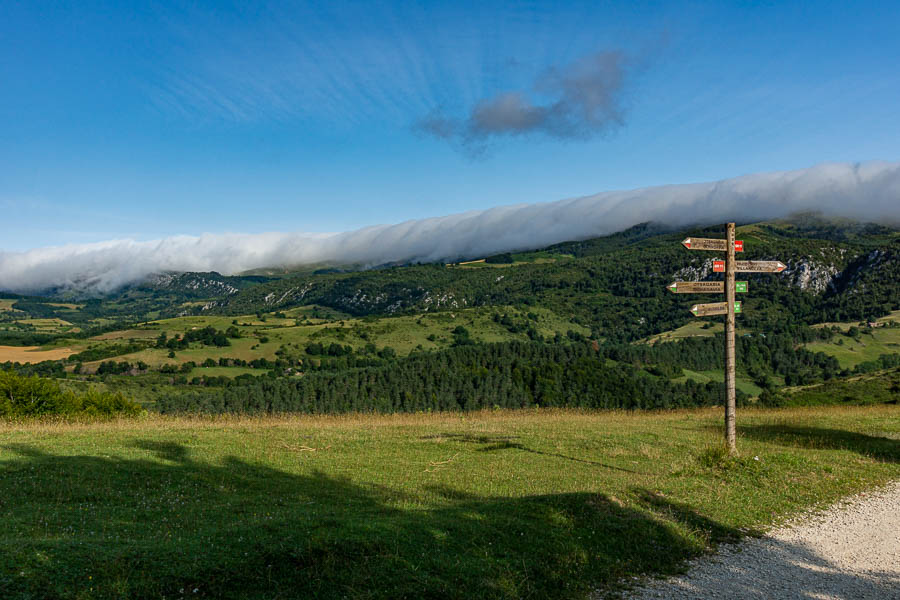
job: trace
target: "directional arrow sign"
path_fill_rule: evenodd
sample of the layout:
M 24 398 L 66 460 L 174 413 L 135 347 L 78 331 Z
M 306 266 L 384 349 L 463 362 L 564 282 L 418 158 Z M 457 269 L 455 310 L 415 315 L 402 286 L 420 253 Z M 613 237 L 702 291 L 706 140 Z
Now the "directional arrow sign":
M 725 289 L 723 281 L 698 281 L 696 282 L 673 282 L 666 288 L 675 293 L 723 293 Z M 748 282 L 744 281 L 739 281 L 735 283 L 735 291 L 738 293 L 746 293 L 748 289 Z
M 682 243 L 687 249 L 693 250 L 727 251 L 726 239 L 696 238 L 687 238 Z M 743 252 L 743 242 L 740 240 L 735 240 L 735 252 Z
M 727 314 L 727 302 L 719 302 L 717 303 L 697 304 L 692 306 L 690 310 L 696 317 L 721 315 Z M 735 301 L 735 313 L 741 313 L 741 301 Z
M 786 269 L 786 265 L 779 261 L 735 261 L 735 272 L 772 272 L 779 273 Z M 725 272 L 725 261 L 717 260 L 714 261 L 713 272 Z

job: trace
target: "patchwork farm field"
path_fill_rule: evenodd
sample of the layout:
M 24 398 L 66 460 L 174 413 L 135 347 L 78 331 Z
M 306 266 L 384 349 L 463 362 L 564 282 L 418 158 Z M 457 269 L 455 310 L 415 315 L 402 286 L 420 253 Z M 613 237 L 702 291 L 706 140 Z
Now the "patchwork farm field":
M 69 347 L 47 349 L 37 346 L 0 346 L 0 363 L 7 362 L 32 363 L 36 363 L 49 360 L 57 360 L 64 359 L 71 355 L 74 351 Z
M 614 592 L 629 575 L 676 573 L 688 558 L 710 551 L 716 544 L 760 531 L 798 512 L 900 477 L 900 409 L 896 406 L 738 411 L 740 456 L 727 459 L 720 450 L 721 410 L 710 409 L 652 413 L 537 411 L 424 415 L 194 419 L 153 417 L 95 424 L 0 423 L 0 596 L 7 598 L 261 598 L 284 597 L 349 598 L 585 598 L 593 591 Z

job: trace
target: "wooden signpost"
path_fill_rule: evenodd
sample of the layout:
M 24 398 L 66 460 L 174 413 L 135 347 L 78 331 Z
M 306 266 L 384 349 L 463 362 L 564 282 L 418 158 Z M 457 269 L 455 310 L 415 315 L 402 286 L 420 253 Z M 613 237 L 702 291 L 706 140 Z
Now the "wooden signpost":
M 778 261 L 735 261 L 735 252 L 743 252 L 743 241 L 734 239 L 735 231 L 735 223 L 726 223 L 726 239 L 688 238 L 681 243 L 689 250 L 725 251 L 727 259 L 714 261 L 713 272 L 725 272 L 725 281 L 674 282 L 667 287 L 674 293 L 725 293 L 725 302 L 694 304 L 690 310 L 697 317 L 725 315 L 725 438 L 730 453 L 736 453 L 735 404 L 735 315 L 742 312 L 742 303 L 735 301 L 735 293 L 746 293 L 748 289 L 748 281 L 735 282 L 735 272 L 760 272 L 779 273 L 786 269 L 786 265 Z

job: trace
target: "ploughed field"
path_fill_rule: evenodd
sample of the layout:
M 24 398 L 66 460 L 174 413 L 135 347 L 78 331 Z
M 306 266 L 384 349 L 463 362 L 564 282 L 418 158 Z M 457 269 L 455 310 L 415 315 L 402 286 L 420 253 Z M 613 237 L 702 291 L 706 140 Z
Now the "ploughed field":
M 686 559 L 708 551 L 718 543 L 758 532 L 800 511 L 900 477 L 900 407 L 885 406 L 739 410 L 739 457 L 730 460 L 721 452 L 721 408 L 656 413 L 538 411 L 370 416 L 191 419 L 159 417 L 91 424 L 3 423 L 0 429 L 0 598 L 422 598 L 584 598 L 596 589 L 614 592 L 629 575 L 676 573 Z

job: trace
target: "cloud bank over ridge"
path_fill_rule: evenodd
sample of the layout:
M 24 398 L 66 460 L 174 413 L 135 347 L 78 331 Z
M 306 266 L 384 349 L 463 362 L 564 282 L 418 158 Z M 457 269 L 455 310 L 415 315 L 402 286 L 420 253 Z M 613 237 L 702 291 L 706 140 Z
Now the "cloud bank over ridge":
M 39 248 L 23 252 L 0 252 L 0 290 L 29 294 L 55 288 L 108 292 L 156 273 L 168 271 L 216 271 L 228 275 L 256 268 L 332 262 L 371 265 L 411 261 L 427 262 L 481 256 L 512 250 L 536 248 L 568 240 L 584 239 L 617 232 L 642 222 L 651 221 L 674 227 L 730 221 L 747 222 L 783 217 L 799 211 L 820 211 L 824 215 L 900 225 L 900 163 L 874 162 L 821 165 L 803 170 L 749 175 L 715 182 L 662 186 L 626 191 L 605 192 L 586 197 L 536 204 L 506 206 L 335 234 L 270 233 L 260 234 L 206 234 L 199 236 L 177 236 L 151 241 L 115 240 L 96 243 Z

